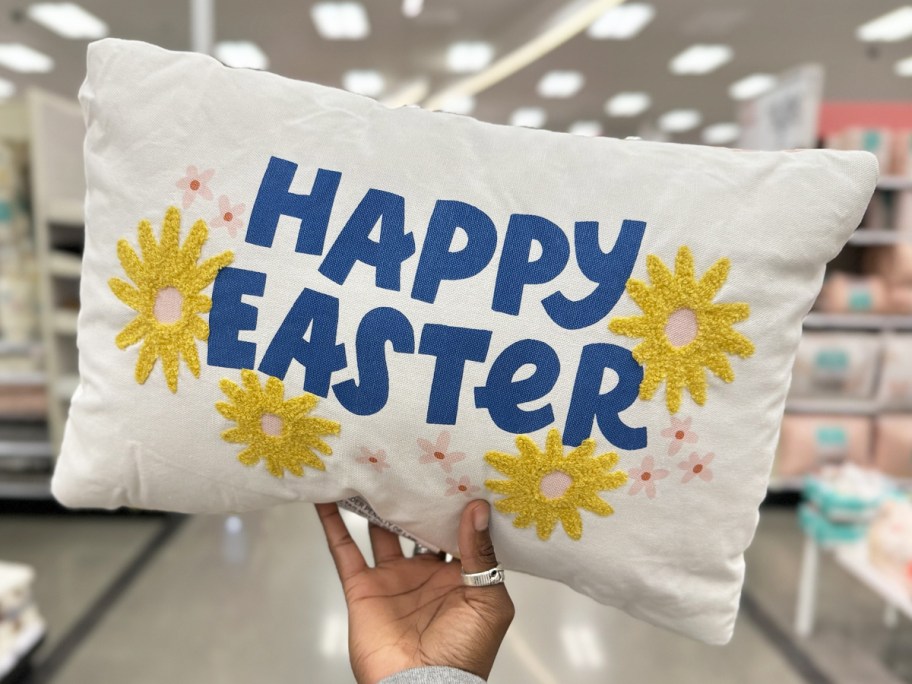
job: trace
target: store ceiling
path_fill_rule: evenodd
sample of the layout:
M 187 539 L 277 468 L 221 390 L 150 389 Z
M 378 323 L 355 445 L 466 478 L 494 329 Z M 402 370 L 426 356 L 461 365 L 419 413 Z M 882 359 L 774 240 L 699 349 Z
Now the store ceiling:
M 912 79 L 894 76 L 893 63 L 912 54 L 912 39 L 871 48 L 854 38 L 856 26 L 905 4 L 902 0 L 650 0 L 656 9 L 655 19 L 632 41 L 596 41 L 581 33 L 540 60 L 478 95 L 473 117 L 504 124 L 517 107 L 540 106 L 547 110 L 546 129 L 565 130 L 576 120 L 599 120 L 608 136 L 633 135 L 671 108 L 694 108 L 702 112 L 704 125 L 733 120 L 736 107 L 726 92 L 730 83 L 755 72 L 777 73 L 804 62 L 818 62 L 826 67 L 826 100 L 912 100 Z M 534 36 L 549 18 L 567 6 L 568 0 L 426 0 L 420 16 L 406 19 L 401 10 L 401 0 L 364 0 L 372 27 L 368 39 L 360 41 L 326 41 L 317 34 L 310 17 L 311 0 L 216 0 L 216 40 L 253 40 L 265 50 L 273 71 L 286 76 L 337 86 L 348 69 L 371 68 L 383 71 L 389 92 L 416 79 L 427 78 L 434 92 L 455 80 L 444 64 L 445 47 L 457 40 L 491 41 L 500 55 Z M 64 40 L 22 16 L 27 2 L 0 0 L 0 42 L 20 41 L 54 57 L 56 68 L 48 74 L 20 75 L 0 69 L 0 76 L 14 81 L 21 92 L 31 84 L 74 97 L 83 76 L 85 42 Z M 78 3 L 108 23 L 112 36 L 150 41 L 171 49 L 190 48 L 189 0 L 82 0 Z M 712 73 L 701 76 L 679 76 L 669 73 L 668 61 L 691 44 L 726 43 L 734 49 L 734 60 Z M 535 90 L 541 76 L 553 69 L 580 70 L 586 81 L 580 93 L 566 100 L 542 99 Z M 650 92 L 654 104 L 647 113 L 632 119 L 609 119 L 602 110 L 606 99 L 618 92 L 634 90 Z M 699 138 L 699 129 L 673 138 L 690 142 Z

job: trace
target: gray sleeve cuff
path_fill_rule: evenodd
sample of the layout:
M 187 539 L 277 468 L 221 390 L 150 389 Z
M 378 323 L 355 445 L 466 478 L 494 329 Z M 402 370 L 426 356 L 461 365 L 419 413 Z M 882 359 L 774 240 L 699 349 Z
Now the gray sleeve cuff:
M 485 684 L 485 680 L 470 673 L 454 668 L 433 666 L 435 667 L 425 667 L 406 670 L 383 679 L 379 684 Z

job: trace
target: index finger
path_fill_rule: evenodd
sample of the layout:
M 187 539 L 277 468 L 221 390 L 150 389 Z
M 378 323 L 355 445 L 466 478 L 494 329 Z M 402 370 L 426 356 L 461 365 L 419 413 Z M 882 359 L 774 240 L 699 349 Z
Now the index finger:
M 338 506 L 334 503 L 315 504 L 316 509 L 325 533 L 329 548 L 339 576 L 343 584 L 356 575 L 368 568 L 367 564 L 360 550 L 352 538 L 339 512 Z

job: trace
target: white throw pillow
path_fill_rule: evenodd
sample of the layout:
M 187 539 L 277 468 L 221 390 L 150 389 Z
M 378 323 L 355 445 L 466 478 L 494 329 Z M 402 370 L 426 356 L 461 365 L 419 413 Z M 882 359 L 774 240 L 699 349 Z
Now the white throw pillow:
M 732 634 L 744 572 L 743 552 L 752 538 L 766 487 L 803 318 L 820 290 L 824 268 L 856 227 L 877 181 L 876 160 L 866 153 L 817 151 L 755 152 L 577 136 L 481 123 L 470 118 L 412 108 L 389 110 L 370 99 L 265 73 L 225 68 L 207 56 L 176 53 L 130 41 L 105 40 L 89 46 L 88 76 L 79 96 L 86 114 L 87 230 L 78 336 L 81 383 L 74 397 L 52 491 L 66 506 L 137 507 L 192 512 L 242 511 L 294 500 L 325 502 L 361 496 L 380 517 L 434 547 L 455 551 L 458 515 L 473 497 L 493 502 L 493 537 L 505 567 L 555 579 L 640 618 L 712 643 L 725 643 Z

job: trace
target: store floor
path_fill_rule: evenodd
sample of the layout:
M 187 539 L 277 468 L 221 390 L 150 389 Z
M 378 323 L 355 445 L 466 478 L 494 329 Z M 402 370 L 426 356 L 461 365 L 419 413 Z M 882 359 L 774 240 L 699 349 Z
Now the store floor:
M 39 655 L 34 681 L 67 684 L 129 683 L 134 684 L 228 684 L 252 682 L 351 683 L 346 651 L 346 618 L 342 596 L 312 506 L 293 505 L 231 519 L 207 515 L 189 518 L 177 529 L 172 518 L 75 518 L 6 516 L 0 522 L 0 557 L 32 563 L 38 569 L 37 598 L 51 625 L 52 636 Z M 801 542 L 791 510 L 765 509 L 756 541 L 749 554 L 746 598 L 732 644 L 724 648 L 709 647 L 640 623 L 556 584 L 512 573 L 508 581 L 518 612 L 491 678 L 491 682 L 573 683 L 752 684 L 814 682 L 896 684 L 912 643 L 910 625 L 891 631 L 882 626 L 883 606 L 866 589 L 824 560 L 818 629 L 813 638 L 797 644 L 789 637 Z M 356 541 L 366 542 L 366 527 L 354 518 Z

